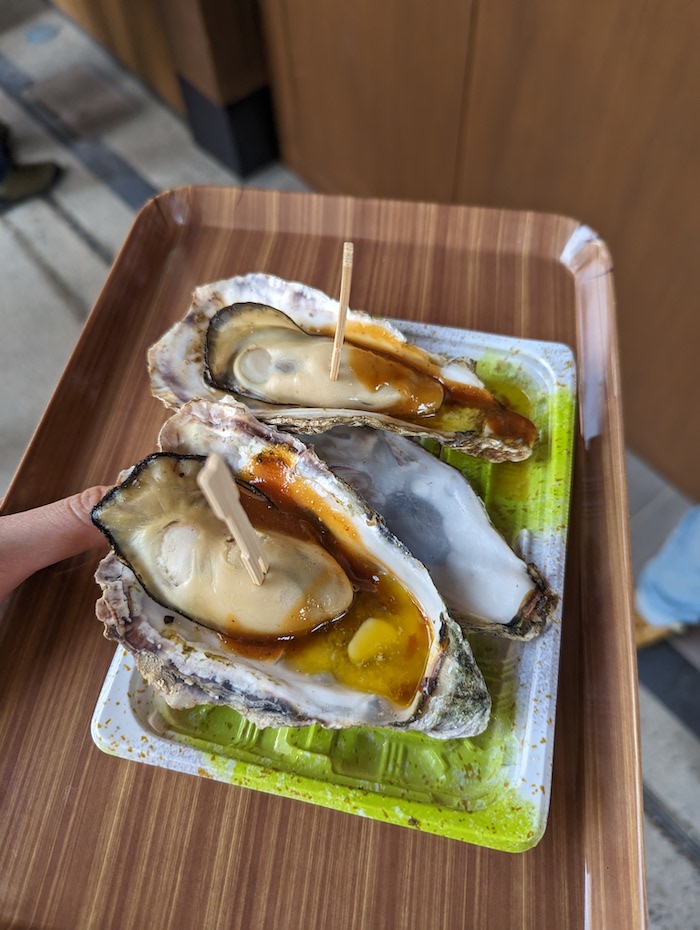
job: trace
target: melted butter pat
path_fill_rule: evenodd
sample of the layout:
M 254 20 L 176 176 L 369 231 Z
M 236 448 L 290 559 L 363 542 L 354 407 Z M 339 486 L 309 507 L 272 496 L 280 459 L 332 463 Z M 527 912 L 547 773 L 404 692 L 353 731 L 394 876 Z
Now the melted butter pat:
M 374 591 L 362 591 L 357 594 L 352 607 L 342 621 L 289 643 L 285 653 L 285 661 L 299 672 L 310 675 L 329 673 L 343 684 L 360 691 L 379 695 L 404 708 L 413 701 L 424 675 L 430 643 L 429 629 L 425 618 L 401 585 L 386 574 L 379 574 Z

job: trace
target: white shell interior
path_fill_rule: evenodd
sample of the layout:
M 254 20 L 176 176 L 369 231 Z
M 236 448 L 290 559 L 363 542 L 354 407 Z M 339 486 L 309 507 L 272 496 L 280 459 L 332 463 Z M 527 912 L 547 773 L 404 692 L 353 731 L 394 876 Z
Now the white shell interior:
M 535 589 L 525 563 L 514 553 L 491 523 L 483 503 L 460 472 L 444 463 L 411 440 L 401 436 L 374 430 L 339 427 L 309 439 L 317 453 L 333 471 L 350 484 L 386 521 L 389 528 L 428 569 L 449 609 L 455 614 L 507 625 L 515 618 L 525 598 Z

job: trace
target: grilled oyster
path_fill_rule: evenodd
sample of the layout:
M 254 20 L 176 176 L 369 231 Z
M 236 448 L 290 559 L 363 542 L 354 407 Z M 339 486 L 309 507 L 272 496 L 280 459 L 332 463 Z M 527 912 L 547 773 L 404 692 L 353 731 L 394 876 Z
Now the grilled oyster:
M 416 729 L 440 738 L 468 737 L 484 730 L 491 706 L 485 684 L 458 626 L 451 619 L 428 574 L 347 485 L 332 474 L 304 444 L 264 426 L 239 407 L 200 404 L 209 411 L 208 425 L 220 428 L 211 445 L 195 450 L 197 439 L 185 440 L 171 420 L 163 427 L 162 446 L 175 452 L 149 456 L 94 509 L 94 520 L 110 537 L 116 550 L 100 563 L 96 577 L 104 591 L 96 609 L 107 635 L 131 650 L 142 674 L 172 706 L 187 707 L 199 703 L 228 704 L 260 726 L 302 726 L 315 722 L 334 728 L 362 725 Z M 251 595 L 237 569 L 237 554 L 223 523 L 216 527 L 196 489 L 196 473 L 205 459 L 190 452 L 222 451 L 216 438 L 225 435 L 226 457 L 235 475 L 255 492 L 242 497 L 271 567 L 264 584 Z M 317 553 L 312 569 L 292 568 L 287 583 L 270 538 L 275 533 L 291 538 L 291 550 L 301 542 Z
M 558 603 L 558 597 L 547 585 L 534 563 L 526 564 L 510 547 L 492 525 L 484 504 L 461 473 L 408 438 L 373 430 L 339 427 L 313 438 L 315 451 L 333 471 L 351 485 L 385 520 L 389 528 L 428 569 L 450 612 L 463 629 L 485 632 L 508 638 L 529 640 L 540 633 Z
M 432 439 L 493 461 L 518 461 L 529 457 L 537 432 L 532 422 L 501 404 L 477 377 L 473 360 L 448 358 L 430 353 L 410 343 L 393 324 L 363 312 L 348 311 L 338 382 L 329 381 L 328 372 L 339 303 L 316 289 L 263 274 L 249 274 L 197 288 L 188 314 L 149 349 L 149 365 L 153 394 L 173 408 L 193 399 L 216 400 L 232 397 L 241 401 L 262 421 L 295 431 L 318 434 L 338 424 L 365 425 L 402 434 Z
M 266 558 L 271 568 L 264 585 L 251 584 L 239 547 L 209 506 L 196 481 L 205 457 L 188 457 L 158 453 L 145 458 L 132 469 L 127 480 L 107 494 L 92 512 L 93 522 L 105 533 L 120 558 L 131 567 L 147 594 L 163 606 L 236 640 L 262 642 L 300 636 L 344 616 L 355 598 L 347 573 L 325 548 L 302 534 L 304 529 L 274 510 L 268 500 L 244 488 L 247 509 L 253 511 Z

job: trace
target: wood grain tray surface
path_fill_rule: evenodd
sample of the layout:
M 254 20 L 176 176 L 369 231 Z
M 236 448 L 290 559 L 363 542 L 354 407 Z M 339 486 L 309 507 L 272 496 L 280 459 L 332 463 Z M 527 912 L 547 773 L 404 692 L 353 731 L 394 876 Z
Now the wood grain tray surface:
M 87 554 L 36 574 L 6 601 L 0 619 L 0 927 L 43 928 L 304 928 L 478 927 L 483 928 L 638 928 L 646 922 L 636 666 L 631 617 L 626 494 L 611 260 L 595 233 L 570 219 L 540 214 L 221 188 L 186 188 L 159 195 L 139 213 L 6 498 L 3 513 L 19 511 L 115 478 L 119 470 L 150 452 L 167 411 L 149 394 L 145 349 L 184 313 L 195 285 L 249 271 L 265 271 L 336 293 L 342 240 L 356 243 L 351 305 L 393 317 L 568 344 L 575 350 L 579 380 L 579 415 L 567 563 L 551 805 L 547 830 L 535 849 L 514 855 L 102 754 L 91 741 L 90 720 L 114 651 L 94 617 L 96 554 Z

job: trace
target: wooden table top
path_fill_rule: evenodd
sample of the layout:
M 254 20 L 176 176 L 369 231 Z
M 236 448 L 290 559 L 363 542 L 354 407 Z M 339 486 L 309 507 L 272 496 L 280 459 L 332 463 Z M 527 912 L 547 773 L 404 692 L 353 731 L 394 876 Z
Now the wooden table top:
M 91 741 L 89 721 L 114 651 L 94 617 L 96 555 L 89 553 L 36 574 L 5 602 L 0 621 L 0 926 L 57 930 L 80 928 L 280 928 L 509 927 L 560 930 L 570 927 L 639 928 L 646 921 L 638 712 L 618 360 L 610 257 L 592 232 L 569 219 L 540 214 L 221 188 L 190 188 L 164 193 L 141 210 L 4 502 L 3 514 L 22 510 L 116 478 L 118 471 L 151 451 L 167 411 L 149 395 L 145 350 L 185 311 L 195 285 L 249 271 L 267 271 L 336 293 L 341 242 L 351 238 L 364 257 L 354 271 L 352 304 L 389 316 L 566 343 L 576 351 L 579 379 L 579 416 L 565 590 L 551 808 L 544 839 L 527 853 L 510 854 L 102 754 Z

